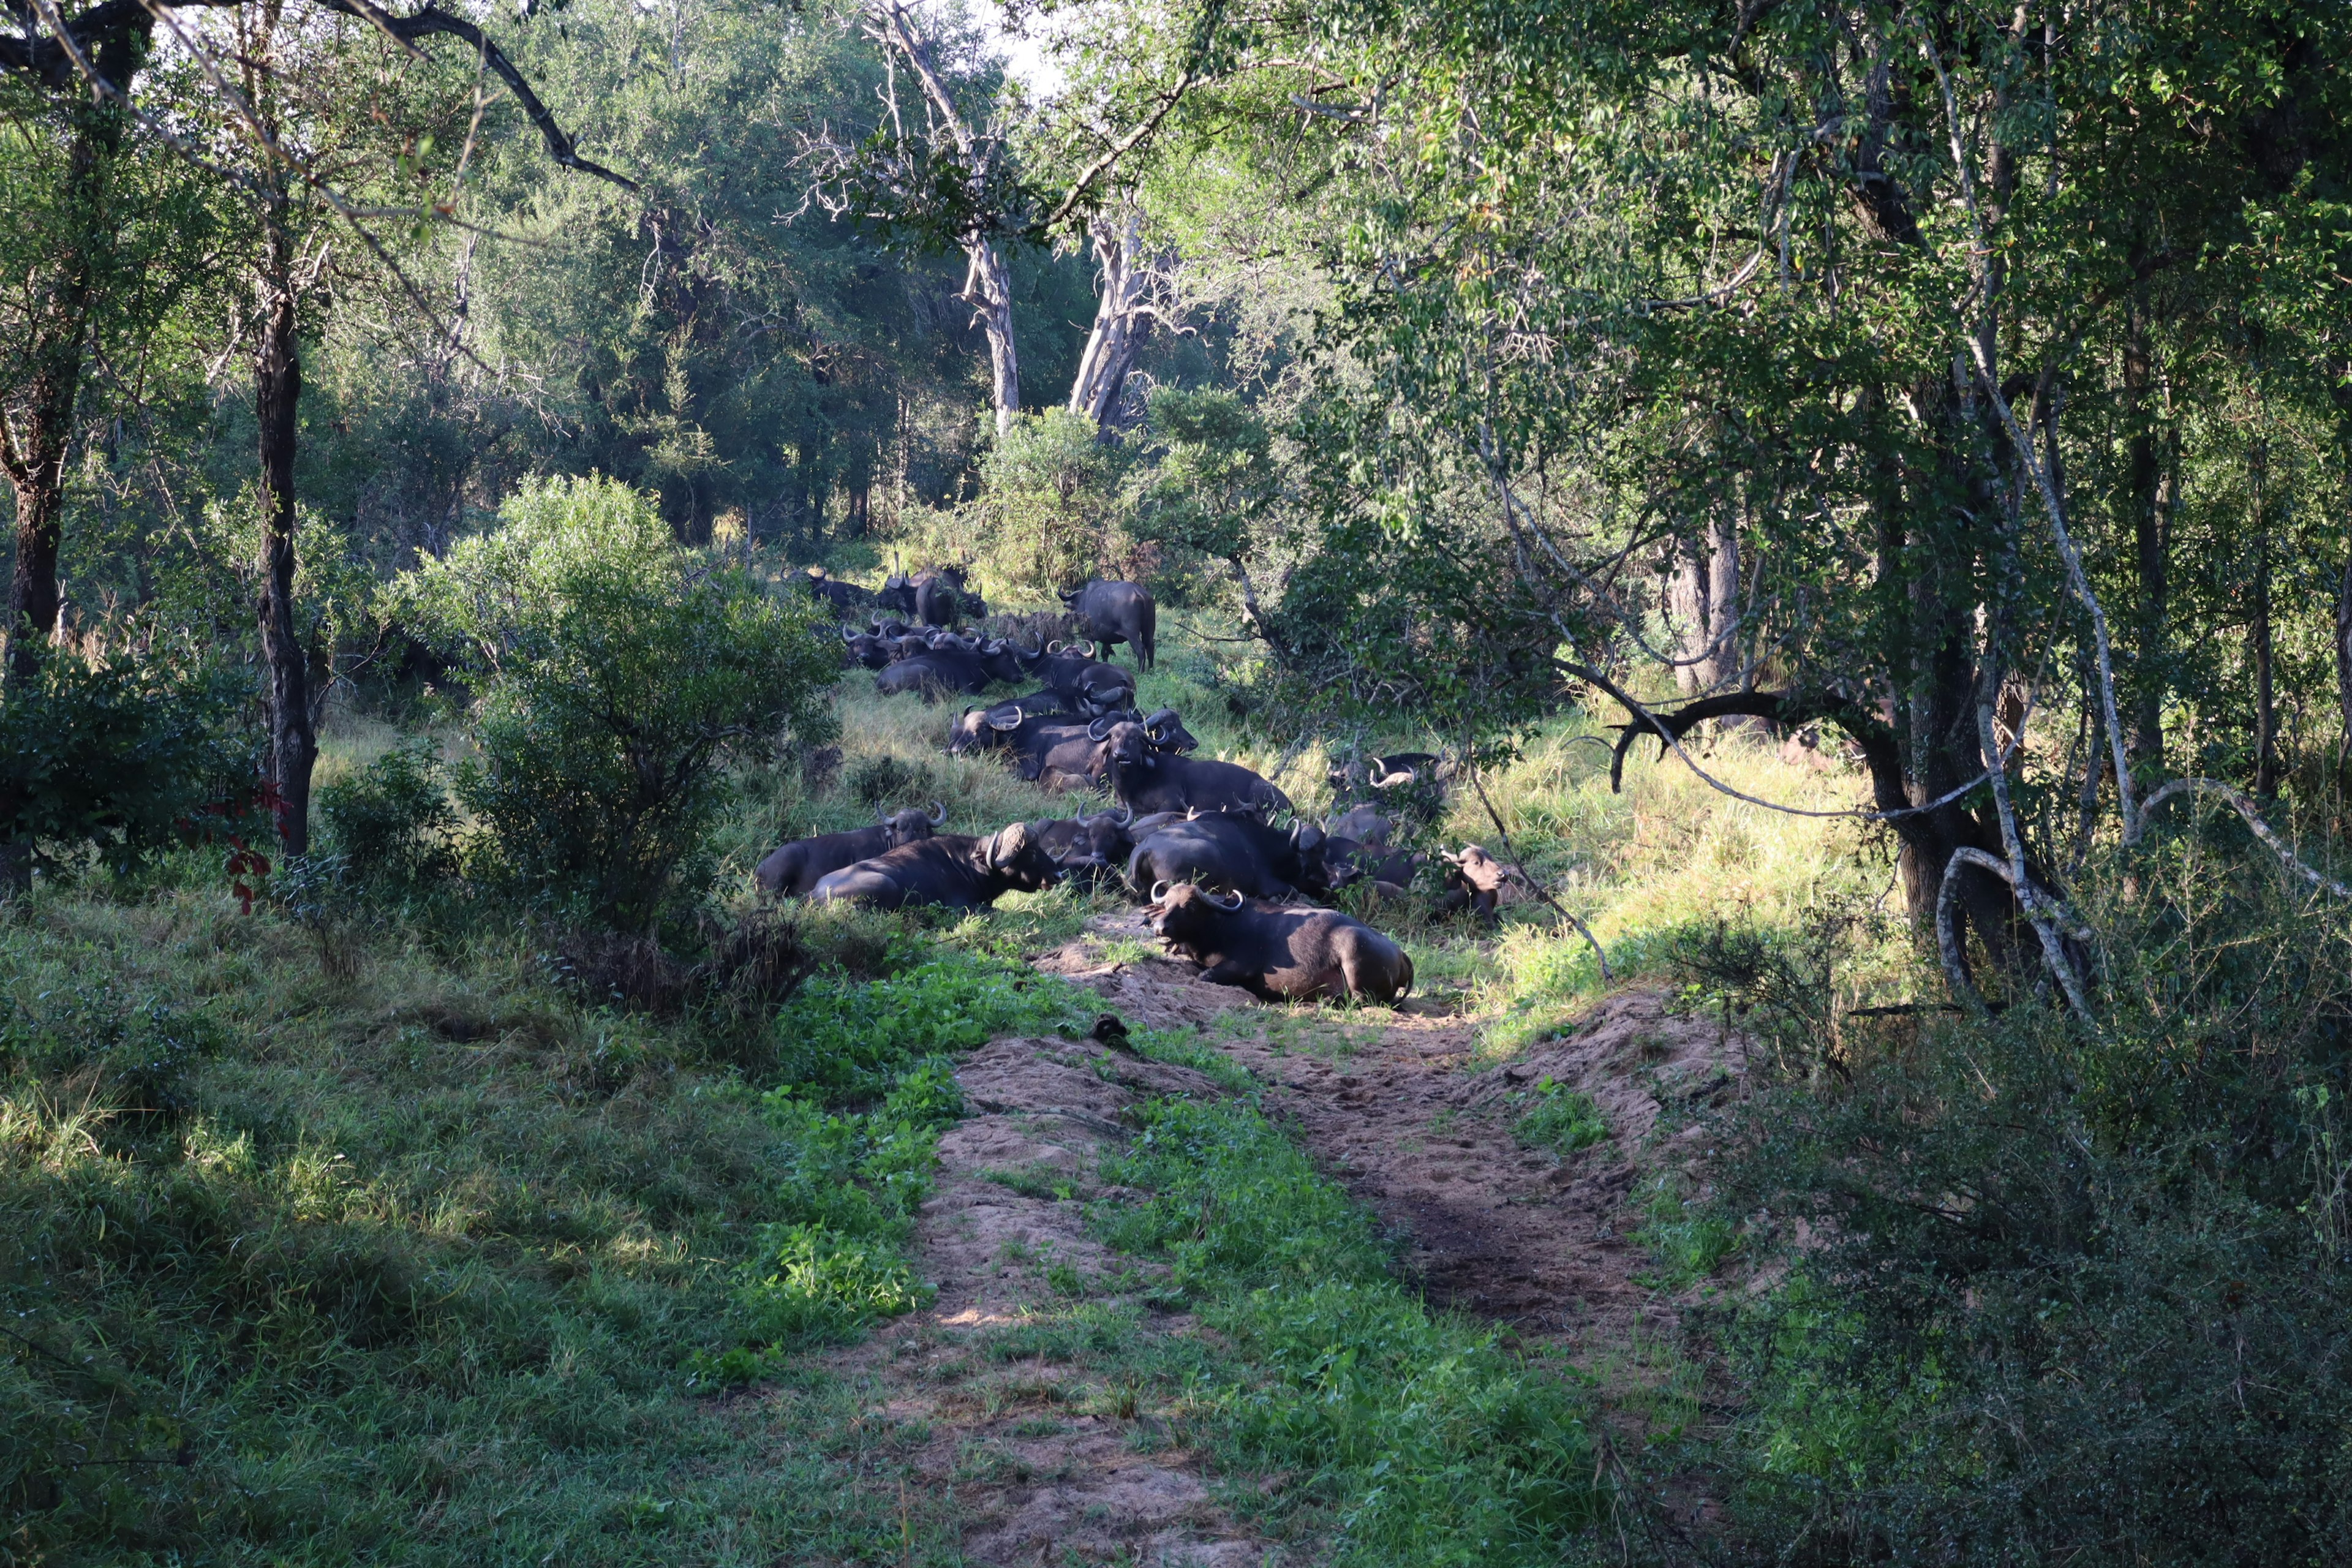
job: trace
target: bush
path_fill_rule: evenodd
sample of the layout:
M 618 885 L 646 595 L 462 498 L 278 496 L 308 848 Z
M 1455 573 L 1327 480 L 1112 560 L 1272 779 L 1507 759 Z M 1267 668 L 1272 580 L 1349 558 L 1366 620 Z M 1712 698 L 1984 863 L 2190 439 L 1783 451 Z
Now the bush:
M 527 483 L 506 505 L 498 531 L 467 540 L 402 580 L 416 621 L 488 678 L 478 711 L 478 756 L 458 770 L 457 795 L 488 830 L 479 868 L 488 879 L 546 891 L 620 929 L 645 930 L 677 893 L 700 878 L 700 839 L 726 799 L 729 760 L 772 758 L 787 735 L 803 743 L 829 739 L 835 727 L 824 696 L 837 672 L 837 653 L 814 631 L 814 608 L 775 602 L 740 570 L 711 564 L 676 544 L 650 499 L 606 479 Z
M 433 742 L 421 736 L 391 750 L 353 778 L 321 787 L 316 804 L 331 850 L 341 858 L 342 877 L 367 894 L 394 896 L 424 889 L 455 873 L 457 818 L 447 795 Z
M 982 527 L 982 564 L 996 591 L 1044 599 L 1056 587 L 1096 575 L 1129 576 L 1143 570 L 1125 522 L 1128 510 L 1120 489 L 1130 459 L 1126 447 L 1105 442 L 1091 419 L 1058 408 L 1020 417 L 984 459 L 983 499 L 973 505 Z
M 57 868 L 60 856 L 89 852 L 112 869 L 126 870 L 203 825 L 239 826 L 251 816 L 259 757 L 258 735 L 242 722 L 252 689 L 240 673 L 189 658 L 126 653 L 92 659 L 52 648 L 43 654 L 37 673 L 0 691 L 0 870 L 13 858 L 16 875 L 37 866 Z

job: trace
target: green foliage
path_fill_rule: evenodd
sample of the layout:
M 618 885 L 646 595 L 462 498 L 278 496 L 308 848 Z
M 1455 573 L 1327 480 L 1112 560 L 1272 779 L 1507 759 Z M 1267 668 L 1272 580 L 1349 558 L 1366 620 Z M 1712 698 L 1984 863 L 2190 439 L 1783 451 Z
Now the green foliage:
M 1160 1101 L 1143 1108 L 1142 1131 L 1124 1152 L 1105 1158 L 1104 1178 L 1152 1192 L 1149 1201 L 1103 1214 L 1100 1228 L 1113 1246 L 1167 1258 L 1173 1289 L 1255 1370 L 1251 1381 L 1218 1390 L 1215 1416 L 1236 1460 L 1296 1476 L 1286 1504 L 1328 1509 L 1338 1523 L 1332 1561 L 1345 1564 L 1552 1564 L 1608 1506 L 1596 1484 L 1584 1404 L 1564 1370 L 1528 1363 L 1502 1350 L 1492 1332 L 1432 1312 L 1388 1275 L 1388 1256 L 1368 1217 L 1263 1115 L 1242 1105 Z
M 126 652 L 89 658 L 54 649 L 42 658 L 36 674 L 0 691 L 0 842 L 24 842 L 37 860 L 52 866 L 87 853 L 117 870 L 129 870 L 163 847 L 208 826 L 236 831 L 255 821 L 251 804 L 257 773 L 255 736 L 245 724 L 251 688 L 241 671 L 192 658 Z
M 1533 1103 L 1514 1120 L 1513 1138 L 1524 1147 L 1547 1150 L 1564 1158 L 1607 1139 L 1610 1131 L 1604 1116 L 1588 1094 L 1566 1087 L 1545 1075 L 1525 1097 Z
M 823 977 L 814 980 L 779 1013 L 772 1027 L 782 1079 L 839 1100 L 854 1100 L 887 1092 L 911 1064 L 923 1058 L 970 1049 L 1000 1034 L 1080 1033 L 1100 1011 L 1090 995 L 1051 977 L 1038 975 L 1011 963 L 950 952 L 907 969 L 890 979 L 863 983 Z
M 1131 459 L 1126 447 L 1106 441 L 1091 420 L 1060 407 L 1037 415 L 1022 415 L 988 454 L 982 467 L 986 489 L 974 509 L 982 523 L 979 551 L 987 580 L 1016 594 L 1047 600 L 1054 589 L 1096 575 L 1121 576 L 1132 568 L 1133 542 L 1128 531 L 1122 482 Z
M 622 928 L 643 928 L 681 884 L 697 880 L 696 851 L 726 796 L 726 762 L 770 757 L 787 734 L 810 742 L 832 732 L 823 694 L 835 675 L 836 658 L 812 630 L 812 612 L 769 599 L 741 571 L 708 564 L 677 545 L 648 499 L 613 481 L 593 479 L 527 483 L 507 505 L 499 530 L 464 541 L 402 579 L 404 594 L 419 625 L 465 655 L 488 678 L 475 735 L 480 755 L 459 767 L 457 795 L 487 828 L 485 868 L 491 879 L 553 893 Z
M 417 737 L 393 748 L 352 778 L 320 787 L 314 801 L 332 853 L 341 856 L 342 876 L 369 895 L 393 898 L 426 889 L 455 873 L 457 817 L 443 780 L 436 748 L 428 738 Z

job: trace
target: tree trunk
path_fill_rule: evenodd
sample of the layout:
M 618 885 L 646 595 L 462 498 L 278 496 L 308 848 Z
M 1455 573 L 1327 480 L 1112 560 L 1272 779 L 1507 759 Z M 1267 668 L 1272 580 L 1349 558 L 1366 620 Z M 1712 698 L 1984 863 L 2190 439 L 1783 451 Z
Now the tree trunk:
M 2339 757 L 2352 754 L 2352 550 L 2348 550 L 2340 575 L 2335 607 L 2335 653 L 2338 687 L 2339 711 L 2344 728 L 2344 743 Z
M 288 856 L 307 855 L 310 780 L 317 747 L 310 700 L 307 656 L 292 614 L 296 568 L 298 412 L 301 386 L 292 238 L 285 229 L 286 204 L 278 197 L 269 216 L 259 281 L 260 331 L 255 360 L 264 578 L 258 614 L 264 656 L 268 673 L 272 782 L 278 835 Z
M 961 298 L 973 307 L 986 335 L 991 359 L 992 400 L 999 439 L 1006 436 L 1021 405 L 1020 378 L 1014 332 L 1009 269 L 993 242 L 982 240 L 968 247 L 969 273 Z
M 2162 699 L 2164 694 L 2168 546 L 2163 464 L 2148 400 L 2153 380 L 2146 308 L 2137 299 L 2130 311 L 2122 376 L 2127 436 L 2124 493 L 2134 545 L 2137 581 L 2137 647 L 2130 696 L 2133 731 L 2128 747 L 2136 761 L 2135 773 L 2144 767 L 2153 775 L 2163 772 Z
M 1149 325 L 1148 279 L 1138 268 L 1141 235 L 1139 214 L 1130 203 L 1121 215 L 1099 216 L 1088 226 L 1101 273 L 1097 317 L 1074 381 L 1068 405 L 1071 411 L 1091 419 L 1098 428 L 1108 428 L 1117 416 L 1125 384 Z
M 1669 584 L 1670 607 L 1677 630 L 1675 680 L 1685 696 L 1696 696 L 1719 689 L 1738 672 L 1736 640 L 1740 593 L 1740 566 L 1738 531 L 1729 518 L 1719 515 L 1711 520 L 1703 548 L 1683 547 L 1678 552 L 1676 570 Z
M 24 352 L 29 373 L 21 396 L 0 410 L 0 459 L 15 496 L 16 550 L 8 605 L 8 680 L 28 678 L 58 626 L 63 603 L 58 573 L 66 469 L 91 309 L 102 273 L 110 268 L 115 231 L 105 209 L 112 166 L 123 136 L 123 115 L 110 104 L 85 102 L 74 109 L 62 211 L 66 219 L 49 276 L 35 283 L 43 301 Z M 120 80 L 128 60 L 103 57 L 98 63 Z
M 2249 452 L 2249 479 L 2253 508 L 2254 580 L 2252 584 L 2250 636 L 2255 669 L 2255 755 L 2254 795 L 2265 802 L 2275 795 L 2277 784 L 2276 713 L 2274 682 L 2274 642 L 2272 620 L 2272 566 L 2267 510 L 2267 443 L 2257 438 Z

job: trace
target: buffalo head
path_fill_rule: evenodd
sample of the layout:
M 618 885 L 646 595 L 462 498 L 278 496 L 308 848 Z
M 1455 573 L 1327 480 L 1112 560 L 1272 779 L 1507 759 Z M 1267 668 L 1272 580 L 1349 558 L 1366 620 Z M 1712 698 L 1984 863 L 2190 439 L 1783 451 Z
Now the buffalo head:
M 1042 842 L 1024 823 L 1013 823 L 980 845 L 981 856 L 986 869 L 1003 878 L 1022 890 L 1037 890 L 1060 879 L 1062 872 Z
M 1176 710 L 1171 708 L 1163 708 L 1155 711 L 1142 721 L 1148 737 L 1153 744 L 1162 750 L 1176 752 L 1186 752 L 1198 749 L 1198 741 L 1183 725 Z
M 930 838 L 937 827 L 944 823 L 946 815 L 943 804 L 936 800 L 930 803 L 932 809 L 929 814 L 918 808 L 906 808 L 893 814 L 885 814 L 879 805 L 876 807 L 877 822 L 887 828 L 891 844 L 895 847 Z

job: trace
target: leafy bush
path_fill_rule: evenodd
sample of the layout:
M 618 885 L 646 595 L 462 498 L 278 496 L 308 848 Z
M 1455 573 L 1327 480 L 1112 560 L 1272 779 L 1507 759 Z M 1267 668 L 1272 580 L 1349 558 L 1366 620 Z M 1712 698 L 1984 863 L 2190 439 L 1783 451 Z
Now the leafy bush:
M 1606 1140 L 1610 1133 L 1605 1118 L 1589 1095 L 1568 1088 L 1547 1076 L 1541 1078 L 1528 1097 L 1534 1103 L 1513 1122 L 1513 1136 L 1522 1146 L 1547 1150 L 1564 1157 Z
M 694 881 L 701 837 L 725 800 L 727 760 L 772 757 L 788 732 L 801 742 L 829 738 L 834 725 L 824 695 L 837 672 L 837 654 L 813 631 L 813 609 L 773 601 L 742 571 L 711 564 L 676 544 L 650 499 L 612 480 L 595 477 L 526 483 L 508 503 L 497 531 L 465 541 L 402 580 L 415 619 L 488 678 L 478 712 L 478 757 L 458 770 L 457 796 L 488 830 L 481 869 L 493 879 L 548 890 L 620 929 L 646 929 L 680 884 Z
M 1131 575 L 1139 570 L 1133 540 L 1126 530 L 1127 507 L 1120 487 L 1130 460 L 1127 447 L 1105 442 L 1092 421 L 1064 408 L 1020 416 L 985 458 L 982 500 L 974 504 L 988 580 L 1015 594 L 1044 599 L 1054 588 L 1094 575 Z
M 426 889 L 455 872 L 457 818 L 444 784 L 435 746 L 427 738 L 416 737 L 385 753 L 352 778 L 320 787 L 315 800 L 331 851 L 341 857 L 343 877 L 367 893 L 394 896 Z
M 239 826 L 250 818 L 259 753 L 257 734 L 242 721 L 252 689 L 241 673 L 191 658 L 125 653 L 88 659 L 66 650 L 47 650 L 35 675 L 0 691 L 0 858 L 13 844 L 17 875 L 37 864 L 56 868 L 59 854 L 93 853 L 103 865 L 124 871 L 204 825 Z

